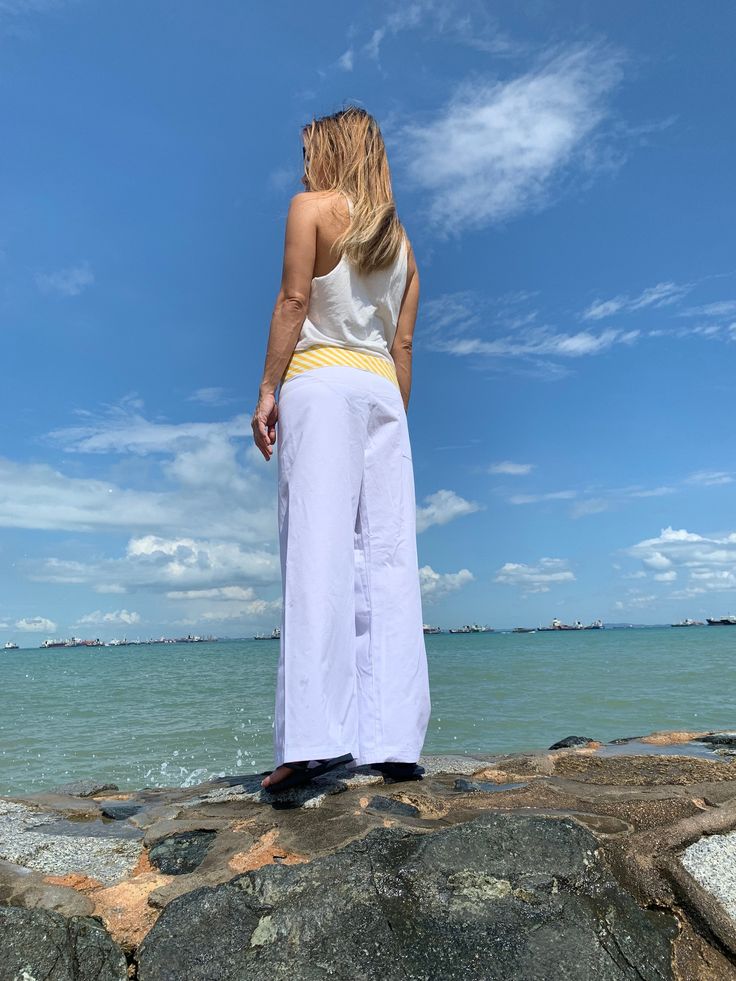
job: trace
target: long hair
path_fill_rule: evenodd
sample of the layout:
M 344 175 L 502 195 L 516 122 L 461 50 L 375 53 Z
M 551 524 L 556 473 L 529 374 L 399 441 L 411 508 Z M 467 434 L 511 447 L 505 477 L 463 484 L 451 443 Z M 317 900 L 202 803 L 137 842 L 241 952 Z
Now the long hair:
M 396 211 L 386 150 L 380 128 L 374 117 L 360 107 L 350 106 L 331 115 L 315 118 L 301 129 L 304 151 L 304 174 L 310 190 L 340 190 L 354 202 L 349 228 L 334 242 L 333 251 L 343 256 L 361 272 L 366 273 L 385 268 L 397 258 L 405 233 Z

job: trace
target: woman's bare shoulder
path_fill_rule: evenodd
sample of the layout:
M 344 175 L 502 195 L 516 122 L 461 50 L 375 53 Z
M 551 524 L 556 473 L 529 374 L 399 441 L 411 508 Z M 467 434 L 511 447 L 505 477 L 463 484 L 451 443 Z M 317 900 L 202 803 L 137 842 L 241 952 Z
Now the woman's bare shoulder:
M 326 204 L 333 204 L 337 202 L 344 201 L 344 195 L 339 190 L 330 190 L 318 191 L 307 191 L 295 192 L 290 201 L 300 207 L 312 207 L 318 209 Z
M 407 255 L 407 282 L 414 274 L 418 274 L 417 265 L 412 244 L 406 231 L 404 228 L 404 237 L 406 245 Z

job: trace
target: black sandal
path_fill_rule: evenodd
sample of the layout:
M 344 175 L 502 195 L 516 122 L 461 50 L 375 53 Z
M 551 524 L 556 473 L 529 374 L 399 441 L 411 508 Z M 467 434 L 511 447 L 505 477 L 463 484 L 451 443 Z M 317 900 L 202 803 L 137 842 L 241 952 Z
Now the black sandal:
M 349 753 L 341 756 L 329 759 L 319 760 L 316 766 L 309 767 L 309 760 L 281 764 L 295 771 L 271 786 L 262 787 L 263 790 L 273 793 L 279 793 L 284 790 L 291 789 L 305 785 L 311 782 L 313 778 L 321 775 L 343 764 L 350 763 L 354 759 L 353 754 Z
M 405 762 L 380 762 L 370 764 L 371 768 L 378 770 L 386 777 L 387 776 L 396 781 L 407 780 L 417 780 L 422 779 L 422 775 L 425 771 L 417 763 Z

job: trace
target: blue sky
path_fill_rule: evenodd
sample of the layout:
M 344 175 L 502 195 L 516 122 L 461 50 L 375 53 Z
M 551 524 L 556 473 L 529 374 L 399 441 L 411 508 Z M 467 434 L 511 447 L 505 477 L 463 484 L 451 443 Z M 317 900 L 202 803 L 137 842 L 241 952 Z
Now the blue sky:
M 499 628 L 578 619 L 653 623 L 736 612 L 734 379 L 736 363 L 735 121 L 730 98 L 736 79 L 731 45 L 736 19 L 730 3 L 672 2 L 309 4 L 0 1 L 3 152 L 0 156 L 0 319 L 3 419 L 0 453 L 0 636 L 32 647 L 48 636 L 144 636 L 193 632 L 246 637 L 280 622 L 275 459 L 267 463 L 253 445 L 250 426 L 280 274 L 286 211 L 300 184 L 300 127 L 353 101 L 377 116 L 387 144 L 399 213 L 413 243 L 422 278 L 409 418 L 416 479 L 418 535 L 425 622 L 447 627 L 477 620 Z

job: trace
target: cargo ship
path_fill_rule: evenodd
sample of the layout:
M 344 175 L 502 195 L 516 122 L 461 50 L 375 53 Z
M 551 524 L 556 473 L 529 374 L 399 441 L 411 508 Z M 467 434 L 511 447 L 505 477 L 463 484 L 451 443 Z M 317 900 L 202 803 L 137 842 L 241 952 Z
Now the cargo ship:
M 604 629 L 603 621 L 599 619 L 595 619 L 591 624 L 585 625 L 578 619 L 572 624 L 566 624 L 561 622 L 558 618 L 554 618 L 551 622 L 549 626 L 544 627 L 540 625 L 537 630 L 541 631 L 564 630 L 599 629 Z
M 475 624 L 467 624 L 460 628 L 450 628 L 448 633 L 455 634 L 462 633 L 491 632 L 495 632 L 493 629 L 486 625 L 482 626 Z
M 275 626 L 270 634 L 260 634 L 254 635 L 253 639 L 280 639 L 280 626 Z

